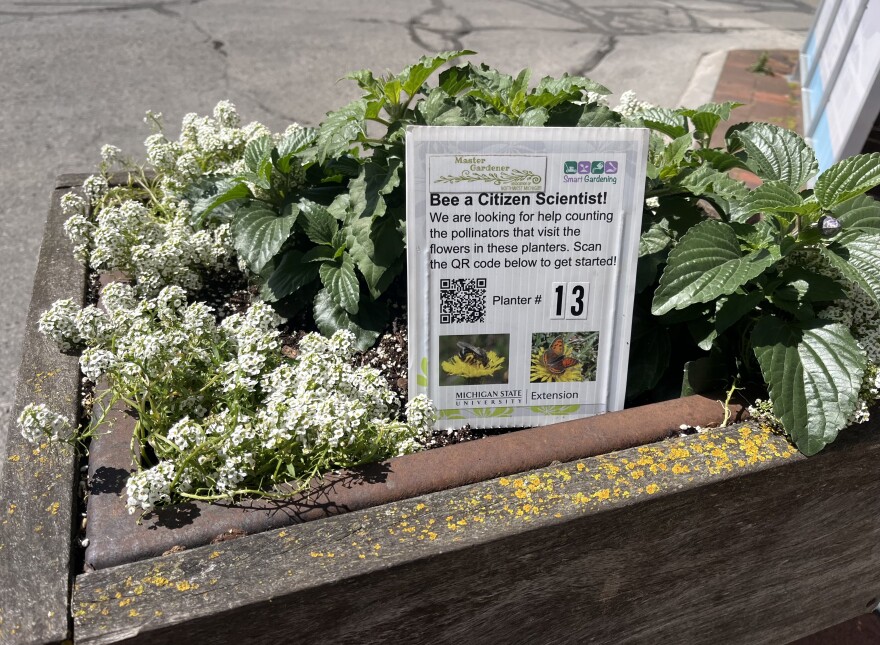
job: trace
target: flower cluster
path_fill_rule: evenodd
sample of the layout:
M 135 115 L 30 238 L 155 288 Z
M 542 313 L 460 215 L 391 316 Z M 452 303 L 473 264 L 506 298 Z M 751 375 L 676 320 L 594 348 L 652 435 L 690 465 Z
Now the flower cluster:
M 263 302 L 217 323 L 211 308 L 200 302 L 188 303 L 186 291 L 178 286 L 165 287 L 153 298 L 139 299 L 132 286 L 113 282 L 102 292 L 103 307 L 78 308 L 69 301 L 59 301 L 45 314 L 41 325 L 46 335 L 66 347 L 86 346 L 80 360 L 82 371 L 90 379 L 109 378 L 114 396 L 134 403 L 146 441 L 160 461 L 134 474 L 128 488 L 129 510 L 149 510 L 159 504 L 190 495 L 208 499 L 239 494 L 243 490 L 265 489 L 287 479 L 302 480 L 332 468 L 350 466 L 416 450 L 419 438 L 427 435 L 435 419 L 432 405 L 422 397 L 409 403 L 406 421 L 400 420 L 396 397 L 376 368 L 353 366 L 353 335 L 342 331 L 327 339 L 313 333 L 302 340 L 297 361 L 284 360 L 280 350 L 277 314 Z M 62 437 L 63 421 L 44 408 L 33 408 L 19 420 L 26 437 Z
M 66 418 L 53 412 L 44 404 L 36 404 L 32 403 L 25 406 L 17 420 L 23 436 L 29 441 L 36 443 L 44 441 L 65 441 L 70 437 L 73 431 L 71 424 Z

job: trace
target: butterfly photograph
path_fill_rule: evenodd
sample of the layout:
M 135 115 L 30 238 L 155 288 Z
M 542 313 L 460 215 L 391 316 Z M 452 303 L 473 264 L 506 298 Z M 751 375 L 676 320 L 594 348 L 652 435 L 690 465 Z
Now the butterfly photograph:
M 592 381 L 596 379 L 596 368 L 598 357 L 598 349 L 599 331 L 588 332 L 546 332 L 533 334 L 530 370 L 530 382 L 536 383 Z

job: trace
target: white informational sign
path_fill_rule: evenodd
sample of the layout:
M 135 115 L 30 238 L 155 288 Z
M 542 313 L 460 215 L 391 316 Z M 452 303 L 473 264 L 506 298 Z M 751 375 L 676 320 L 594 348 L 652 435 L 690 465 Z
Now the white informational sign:
M 423 127 L 410 127 L 406 136 L 407 244 L 410 395 L 427 394 L 440 411 L 439 428 L 536 426 L 623 408 L 648 145 L 648 130 L 631 128 Z

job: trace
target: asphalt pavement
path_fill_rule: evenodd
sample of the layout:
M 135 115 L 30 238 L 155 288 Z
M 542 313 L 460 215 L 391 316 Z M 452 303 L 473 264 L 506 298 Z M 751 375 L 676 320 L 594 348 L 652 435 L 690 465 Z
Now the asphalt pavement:
M 353 82 L 338 80 L 350 70 L 398 71 L 424 54 L 464 47 L 479 52 L 472 59 L 511 73 L 530 66 L 534 78 L 565 73 L 589 76 L 618 93 L 632 88 L 641 99 L 664 106 L 695 106 L 710 99 L 728 49 L 800 49 L 819 0 L 678 0 L 626 0 L 614 2 L 591 0 L 385 0 L 381 2 L 254 0 L 51 0 L 20 2 L 0 0 L 0 293 L 5 299 L 0 325 L 0 455 L 5 454 L 4 445 L 20 355 L 20 345 L 50 193 L 58 173 L 93 171 L 103 143 L 118 145 L 127 155 L 143 158 L 143 140 L 149 133 L 141 118 L 148 109 L 163 113 L 172 135 L 186 112 L 208 114 L 220 99 L 230 99 L 246 121 L 257 120 L 277 131 L 294 121 L 316 126 L 327 112 L 358 96 Z

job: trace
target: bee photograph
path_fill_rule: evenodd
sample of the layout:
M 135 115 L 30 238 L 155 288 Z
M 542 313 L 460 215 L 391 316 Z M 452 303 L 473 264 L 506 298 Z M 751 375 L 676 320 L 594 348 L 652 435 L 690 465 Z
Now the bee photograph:
M 535 383 L 595 381 L 596 377 L 598 355 L 599 331 L 588 331 L 586 332 L 541 332 L 532 335 L 532 341 L 530 371 L 530 382 Z
M 508 382 L 508 371 L 510 339 L 508 334 L 474 334 L 470 335 L 459 335 L 439 336 L 440 377 L 439 382 L 441 386 L 452 386 L 484 384 L 504 384 Z

